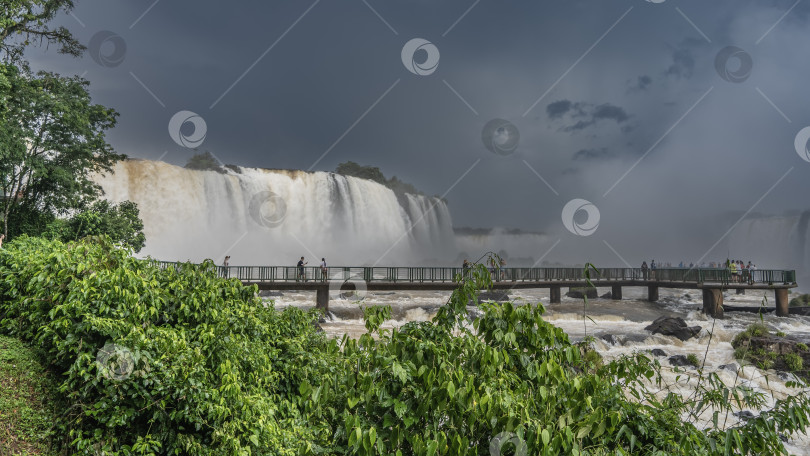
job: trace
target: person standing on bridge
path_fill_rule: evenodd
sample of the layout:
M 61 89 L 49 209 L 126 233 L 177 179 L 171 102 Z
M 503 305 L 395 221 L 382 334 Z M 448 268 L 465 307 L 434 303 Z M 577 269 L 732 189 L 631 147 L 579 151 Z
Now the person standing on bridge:
M 648 266 L 646 262 L 647 261 L 643 261 L 641 268 L 643 279 L 644 280 L 648 280 Z
M 224 277 L 229 277 L 229 264 L 230 256 L 225 256 L 223 263 L 223 269 Z
M 322 258 L 321 265 L 320 263 L 321 278 L 321 282 L 326 281 L 328 274 L 327 264 L 326 263 L 325 258 Z
M 653 280 L 655 280 L 656 276 L 656 272 L 657 266 L 654 259 L 652 261 L 651 259 L 650 270 L 650 278 Z
M 298 281 L 306 281 L 305 269 L 304 266 L 308 263 L 304 261 L 304 257 L 302 256 L 297 264 L 298 271 L 297 280 Z
M 731 282 L 733 283 L 737 283 L 738 281 L 738 272 L 737 265 L 736 261 L 732 261 L 729 266 L 731 277 Z

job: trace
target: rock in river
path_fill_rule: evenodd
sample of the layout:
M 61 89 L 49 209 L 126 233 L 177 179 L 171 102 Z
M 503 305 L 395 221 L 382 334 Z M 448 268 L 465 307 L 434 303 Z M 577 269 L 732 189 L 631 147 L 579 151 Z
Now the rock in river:
M 698 335 L 702 328 L 699 326 L 688 327 L 686 323 L 682 318 L 676 317 L 675 318 L 662 316 L 657 319 L 644 329 L 655 334 L 659 334 L 677 337 L 680 340 L 685 341 Z

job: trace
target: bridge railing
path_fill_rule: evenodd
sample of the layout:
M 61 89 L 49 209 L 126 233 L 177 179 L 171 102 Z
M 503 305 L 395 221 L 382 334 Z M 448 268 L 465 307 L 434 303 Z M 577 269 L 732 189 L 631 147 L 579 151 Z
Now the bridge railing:
M 237 279 L 248 282 L 281 282 L 341 280 L 345 281 L 384 282 L 455 282 L 459 276 L 469 274 L 471 270 L 457 267 L 329 267 L 325 275 L 319 267 L 303 267 L 303 277 L 297 266 L 215 266 L 220 276 Z M 796 274 L 794 270 L 742 270 L 735 276 L 726 268 L 664 268 L 643 270 L 639 268 L 601 268 L 598 273 L 591 271 L 591 280 L 595 282 L 625 281 L 629 280 L 640 281 L 701 283 L 719 283 L 731 286 L 735 284 L 796 284 Z M 523 282 L 562 281 L 580 281 L 585 279 L 583 267 L 562 267 L 560 268 L 489 268 L 493 280 Z M 162 267 L 178 267 L 183 263 L 157 262 Z

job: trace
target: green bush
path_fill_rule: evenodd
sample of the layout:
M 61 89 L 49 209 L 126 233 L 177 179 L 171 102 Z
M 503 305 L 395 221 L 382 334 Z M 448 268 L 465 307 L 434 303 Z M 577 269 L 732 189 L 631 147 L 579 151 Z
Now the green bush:
M 304 442 L 324 442 L 321 423 L 310 422 L 302 413 L 298 388 L 310 376 L 320 376 L 332 367 L 325 364 L 338 347 L 317 334 L 310 316 L 293 309 L 281 313 L 261 305 L 253 290 L 236 281 L 217 278 L 212 263 L 161 270 L 153 263 L 132 258 L 127 251 L 96 243 L 65 243 L 22 237 L 0 252 L 0 326 L 6 332 L 39 345 L 64 379 L 59 388 L 70 403 L 65 419 L 56 424 L 72 442 L 71 452 L 82 454 L 125 454 L 136 451 L 146 454 L 241 454 L 257 448 L 273 448 L 276 454 L 299 454 Z M 114 365 L 110 366 L 107 347 L 115 347 Z
M 801 351 L 808 351 L 808 347 L 806 344 L 802 343 L 797 343 L 796 346 L 797 349 Z
M 732 341 L 732 345 L 736 347 L 742 343 L 747 341 L 754 337 L 765 337 L 770 335 L 770 331 L 767 326 L 761 323 L 755 323 L 750 325 L 743 331 L 737 334 Z
M 803 294 L 790 300 L 789 305 L 791 307 L 799 307 L 806 306 L 810 305 L 810 294 Z
M 413 322 L 394 330 L 380 329 L 391 310 L 375 307 L 365 309 L 368 332 L 356 339 L 329 340 L 315 328 L 318 314 L 290 308 L 280 313 L 255 297 L 256 288 L 218 277 L 212 262 L 161 269 L 155 262 L 138 260 L 106 243 L 78 242 L 70 244 L 20 236 L 0 252 L 0 330 L 39 345 L 62 379 L 60 388 L 68 405 L 56 429 L 70 441 L 65 451 L 74 454 L 298 455 L 302 454 L 487 455 L 497 435 L 525 446 L 528 454 L 776 454 L 785 451 L 780 436 L 804 430 L 810 418 L 810 403 L 805 393 L 792 394 L 744 424 L 726 430 L 715 424 L 702 431 L 693 424 L 709 406 L 722 415 L 740 407 L 763 407 L 763 394 L 724 384 L 712 373 L 688 399 L 672 392 L 659 400 L 662 382 L 658 363 L 638 353 L 594 367 L 562 330 L 542 320 L 543 307 L 505 303 L 481 303 L 482 316 L 470 324 L 466 304 L 492 283 L 485 267 L 477 265 L 431 322 Z
M 790 371 L 794 372 L 801 371 L 803 367 L 803 359 L 800 355 L 793 353 L 789 353 L 782 355 L 785 363 Z
M 689 353 L 686 358 L 689 364 L 695 367 L 699 367 L 700 365 L 700 361 L 696 355 Z

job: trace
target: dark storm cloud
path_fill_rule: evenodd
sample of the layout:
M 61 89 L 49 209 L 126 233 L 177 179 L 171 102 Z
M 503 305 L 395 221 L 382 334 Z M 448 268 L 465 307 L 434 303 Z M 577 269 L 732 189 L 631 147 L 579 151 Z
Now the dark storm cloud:
M 595 125 L 601 120 L 612 120 L 619 124 L 627 121 L 630 117 L 624 108 L 607 103 L 596 105 L 584 102 L 572 102 L 568 100 L 560 100 L 547 105 L 546 110 L 549 119 L 554 120 L 569 120 L 567 125 L 560 127 L 560 131 L 569 132 L 579 132 Z M 570 121 L 574 121 L 572 125 Z
M 652 83 L 653 82 L 652 78 L 648 75 L 643 75 L 637 77 L 636 81 L 631 85 L 630 90 L 633 91 L 642 91 L 647 90 Z
M 573 155 L 573 160 L 602 160 L 615 157 L 615 155 L 607 148 L 603 148 L 597 149 L 581 149 Z
M 596 120 L 606 119 L 616 121 L 617 123 L 621 123 L 629 119 L 629 116 L 623 108 L 607 104 L 601 104 L 603 105 L 596 106 L 593 113 L 593 118 Z
M 682 48 L 672 51 L 672 63 L 665 73 L 666 75 L 681 78 L 691 78 L 695 67 L 695 60 L 691 50 Z
M 549 104 L 546 108 L 547 115 L 550 119 L 554 119 L 561 118 L 562 116 L 570 111 L 573 103 L 567 100 L 561 100 Z

